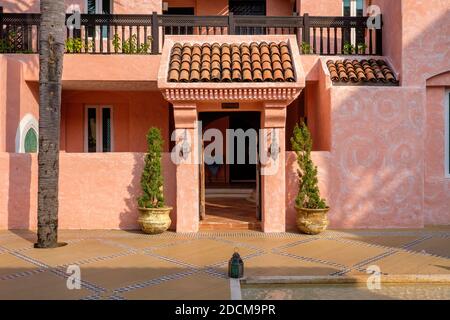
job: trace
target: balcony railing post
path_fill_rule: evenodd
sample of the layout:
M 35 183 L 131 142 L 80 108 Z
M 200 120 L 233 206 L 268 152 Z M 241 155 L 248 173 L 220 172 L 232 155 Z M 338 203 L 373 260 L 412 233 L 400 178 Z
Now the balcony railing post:
M 383 56 L 383 47 L 382 49 L 383 43 L 382 35 L 383 33 L 383 25 L 382 16 L 380 13 L 379 17 L 380 21 L 380 28 L 378 29 L 376 29 L 376 54 L 381 56 L 382 54 Z
M 152 14 L 152 18 L 151 27 L 152 27 L 151 31 L 152 35 L 152 43 L 151 47 L 152 51 L 152 54 L 159 54 L 159 29 L 158 16 L 157 12 L 153 12 Z
M 310 25 L 309 14 L 307 13 L 306 12 L 303 16 L 303 42 L 310 44 Z
M 80 38 L 81 40 L 81 27 L 80 25 L 80 29 L 77 29 L 74 25 L 73 32 L 73 38 Z M 72 10 L 72 15 L 80 14 L 81 15 L 80 11 L 78 11 Z
M 3 8 L 4 7 L 0 6 L 0 41 L 4 40 L 3 39 Z
M 235 33 L 235 24 L 233 12 L 230 12 L 228 16 L 228 34 L 230 35 L 234 35 Z

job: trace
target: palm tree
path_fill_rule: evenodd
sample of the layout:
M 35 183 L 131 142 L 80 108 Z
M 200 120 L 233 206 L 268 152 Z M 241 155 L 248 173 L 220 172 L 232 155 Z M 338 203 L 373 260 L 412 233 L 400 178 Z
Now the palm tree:
M 39 61 L 40 65 L 39 76 L 39 141 L 38 164 L 38 221 L 37 242 L 34 247 L 41 248 L 51 248 L 57 246 L 58 208 L 59 149 L 60 129 L 61 83 L 66 30 L 65 23 L 65 7 L 64 0 L 40 0 L 40 6 L 41 18 L 39 40 Z

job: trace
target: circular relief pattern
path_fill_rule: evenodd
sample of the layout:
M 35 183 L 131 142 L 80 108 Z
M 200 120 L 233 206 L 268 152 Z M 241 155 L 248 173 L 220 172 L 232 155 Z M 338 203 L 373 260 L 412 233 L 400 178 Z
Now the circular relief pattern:
M 422 132 L 424 125 L 424 116 L 422 108 L 419 102 L 421 97 L 419 95 L 416 100 L 412 100 L 408 99 L 407 101 L 408 115 L 409 122 L 412 128 L 418 132 Z
M 340 167 L 341 175 L 347 176 L 355 180 L 366 179 L 372 175 L 376 175 L 383 165 L 383 154 L 384 144 L 376 134 L 368 130 L 354 130 L 357 134 L 350 130 L 344 130 L 339 136 L 336 141 L 342 140 L 336 148 L 338 150 L 340 158 Z
M 349 118 L 357 118 L 360 112 L 361 105 L 355 101 L 346 101 L 341 104 L 339 104 L 339 111 L 333 113 L 333 117 L 336 117 L 336 119 L 345 120 L 349 121 Z
M 389 140 L 389 145 L 387 155 L 387 162 L 390 168 L 401 167 L 413 168 L 419 166 L 422 162 L 422 143 L 421 145 L 422 138 L 417 133 L 414 128 L 403 125 L 404 126 L 397 127 L 387 133 L 387 136 Z
M 395 125 L 393 124 L 396 123 L 400 122 L 402 117 L 401 116 L 402 107 L 400 103 L 396 102 L 392 99 L 383 99 L 377 104 L 376 105 L 376 115 L 378 119 L 384 122 L 387 122 L 391 125 Z

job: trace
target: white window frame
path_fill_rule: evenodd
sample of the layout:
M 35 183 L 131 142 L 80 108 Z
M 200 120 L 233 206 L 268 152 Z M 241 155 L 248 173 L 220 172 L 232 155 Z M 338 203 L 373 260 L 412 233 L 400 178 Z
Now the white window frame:
M 103 1 L 101 0 L 95 0 L 96 2 L 96 14 L 102 14 L 103 10 L 102 4 L 103 6 Z M 87 13 L 88 13 L 88 0 L 85 0 L 84 4 L 85 4 L 84 12 Z M 111 13 L 113 13 L 113 2 L 115 1 L 109 0 L 110 2 Z
M 350 16 L 352 17 L 356 17 L 357 13 L 357 0 L 350 0 Z M 356 30 L 354 29 L 351 30 L 350 40 L 352 44 L 356 46 Z M 362 0 L 363 2 L 363 16 L 365 16 L 367 15 L 367 11 L 366 0 Z M 344 16 L 344 0 L 342 0 L 342 16 Z
M 114 130 L 113 111 L 113 107 L 110 105 L 85 105 L 84 126 L 84 151 L 89 154 L 88 141 L 88 109 L 96 109 L 96 153 L 103 153 L 103 126 L 102 109 L 110 109 L 111 125 L 111 150 L 107 152 L 114 152 Z
M 16 153 L 25 153 L 25 141 L 26 135 L 31 127 L 36 132 L 37 138 L 38 139 L 37 144 L 37 153 L 39 149 L 39 125 L 37 120 L 32 114 L 28 113 L 21 119 L 21 120 L 18 127 L 16 132 L 15 143 L 15 149 Z
M 450 157 L 450 118 L 449 120 L 450 114 L 450 89 L 446 89 L 448 90 L 445 90 L 444 108 L 445 126 L 445 135 L 444 139 L 445 147 L 445 178 L 446 178 L 450 179 L 450 163 L 449 165 Z
M 103 14 L 103 1 L 101 0 L 95 0 L 95 8 L 96 14 Z M 98 27 L 95 27 L 96 37 L 96 39 L 100 39 L 101 30 L 100 26 L 96 26 Z M 84 3 L 85 4 L 84 11 L 87 15 L 88 11 L 88 0 L 85 0 Z M 114 1 L 113 0 L 109 0 L 110 2 L 110 7 L 111 15 L 114 11 L 113 10 L 113 5 Z M 92 37 L 88 37 L 88 40 L 92 40 L 94 38 Z M 102 39 L 107 39 L 107 37 L 102 37 Z
M 356 7 L 357 0 L 350 0 L 350 16 L 354 17 L 356 15 L 357 5 Z M 366 0 L 363 0 L 363 15 L 364 17 L 367 13 L 367 11 Z M 342 17 L 344 14 L 344 0 L 342 0 Z

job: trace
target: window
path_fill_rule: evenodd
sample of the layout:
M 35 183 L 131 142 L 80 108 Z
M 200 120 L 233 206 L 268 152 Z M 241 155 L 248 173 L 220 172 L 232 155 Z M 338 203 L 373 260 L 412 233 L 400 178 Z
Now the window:
M 113 152 L 113 137 L 112 114 L 112 108 L 107 106 L 86 106 L 85 129 L 85 152 Z
M 111 0 L 86 0 L 86 13 L 91 14 L 110 14 L 112 13 L 112 9 Z M 101 27 L 102 32 L 102 36 L 103 38 L 107 38 L 107 28 L 108 27 L 105 26 Z M 89 27 L 88 31 L 88 35 L 89 37 L 93 37 L 94 29 Z M 99 36 L 100 28 L 100 27 L 97 27 L 97 33 Z
M 170 27 L 165 27 L 164 30 L 164 34 L 169 35 L 190 35 L 194 34 L 193 27 L 177 26 L 172 26 Z M 168 15 L 194 15 L 194 8 L 192 7 L 168 7 L 167 10 L 163 11 L 163 14 Z
M 266 15 L 266 1 L 264 0 L 229 0 L 229 11 L 231 12 L 235 15 Z
M 266 0 L 229 0 L 229 11 L 235 15 L 266 16 Z M 235 26 L 235 33 L 238 35 L 249 35 L 247 34 L 255 35 L 259 35 L 267 33 L 266 28 L 260 27 L 243 27 Z
M 364 9 L 365 1 L 363 0 L 343 0 L 343 16 L 352 16 L 354 17 L 358 16 L 360 17 L 364 15 Z
M 31 114 L 26 114 L 20 122 L 16 132 L 15 147 L 15 151 L 18 153 L 34 153 L 38 151 L 38 129 L 39 127 L 37 119 Z
M 343 0 L 343 17 L 361 17 L 365 15 L 365 0 Z M 355 46 L 361 43 L 365 43 L 365 33 L 364 29 L 352 29 L 351 32 L 344 32 L 344 43 L 351 43 Z
M 444 108 L 445 110 L 444 115 L 445 113 L 445 176 L 450 179 L 450 90 L 447 90 L 446 93 L 445 104 Z
M 37 151 L 37 147 L 38 143 L 37 139 L 37 135 L 36 131 L 32 128 L 30 128 L 25 136 L 24 143 L 24 149 L 25 153 L 36 153 Z

